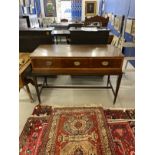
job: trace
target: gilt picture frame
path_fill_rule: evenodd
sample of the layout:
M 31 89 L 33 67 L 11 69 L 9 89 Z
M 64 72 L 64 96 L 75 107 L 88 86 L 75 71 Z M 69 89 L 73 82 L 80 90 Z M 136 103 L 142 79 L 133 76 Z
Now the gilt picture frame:
M 96 14 L 96 1 L 86 1 L 85 4 L 85 16 L 95 16 Z

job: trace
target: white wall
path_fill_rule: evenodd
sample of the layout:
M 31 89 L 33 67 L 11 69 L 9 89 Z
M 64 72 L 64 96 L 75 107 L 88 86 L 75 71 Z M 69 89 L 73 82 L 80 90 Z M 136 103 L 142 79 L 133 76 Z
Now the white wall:
M 43 0 L 40 1 L 41 9 L 41 17 L 45 17 L 44 8 L 44 4 Z
M 56 0 L 56 4 L 57 16 L 56 21 L 59 22 L 60 22 L 61 14 L 61 0 Z

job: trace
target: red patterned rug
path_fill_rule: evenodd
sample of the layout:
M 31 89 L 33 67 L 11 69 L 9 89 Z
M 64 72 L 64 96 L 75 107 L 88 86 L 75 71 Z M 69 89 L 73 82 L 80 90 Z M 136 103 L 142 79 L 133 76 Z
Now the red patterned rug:
M 129 123 L 127 122 L 115 122 L 113 123 L 108 123 L 110 127 L 111 132 L 113 139 L 113 140 L 115 147 L 115 153 L 118 155 L 134 155 L 135 153 L 135 140 L 134 135 L 131 128 L 130 127 Z
M 21 134 L 19 140 L 19 149 L 20 155 L 35 155 L 39 154 L 39 151 L 42 146 L 43 141 L 42 141 L 45 136 L 45 134 L 47 131 L 48 127 L 49 117 L 29 117 L 27 121 Z
M 108 109 L 104 110 L 101 108 L 59 108 L 53 109 L 49 106 L 36 106 L 33 112 L 33 117 L 29 118 L 20 136 L 20 155 L 44 155 L 48 154 L 55 155 L 134 155 L 134 121 L 128 119 L 130 116 L 125 114 L 124 115 L 124 111 L 119 110 L 112 110 Z M 134 110 L 125 111 L 125 113 L 132 113 L 131 116 L 134 116 Z M 109 115 L 113 114 L 112 117 Z
M 104 112 L 107 119 L 135 119 L 135 110 L 133 109 L 123 109 L 125 110 L 119 109 L 104 109 Z
M 111 134 L 113 138 L 113 141 L 115 150 L 115 154 L 118 155 L 135 155 L 135 135 L 134 137 L 135 131 L 135 110 L 133 109 L 119 110 L 121 109 L 108 109 L 104 110 L 105 115 L 107 119 L 108 124 L 110 131 Z

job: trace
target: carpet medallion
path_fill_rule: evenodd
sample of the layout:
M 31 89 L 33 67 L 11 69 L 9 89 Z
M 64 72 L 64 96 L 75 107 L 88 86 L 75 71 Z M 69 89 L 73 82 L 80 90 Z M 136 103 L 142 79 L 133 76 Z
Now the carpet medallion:
M 63 155 L 110 155 L 114 154 L 113 150 L 113 145 L 112 140 L 110 135 L 105 117 L 102 108 L 64 108 L 62 109 L 55 109 L 53 112 L 53 119 L 49 133 L 48 140 L 46 148 L 46 154 Z
M 135 123 L 134 119 L 135 113 L 134 109 L 123 110 L 117 109 L 104 109 L 100 107 L 70 108 L 53 108 L 50 106 L 43 106 L 38 105 L 34 109 L 31 117 L 28 119 L 20 136 L 19 143 L 19 154 L 22 155 L 135 155 L 134 137 Z

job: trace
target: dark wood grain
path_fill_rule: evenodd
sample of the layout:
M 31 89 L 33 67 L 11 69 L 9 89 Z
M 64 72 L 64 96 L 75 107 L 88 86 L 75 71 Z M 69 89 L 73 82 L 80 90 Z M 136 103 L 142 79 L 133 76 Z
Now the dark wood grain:
M 49 29 L 26 29 L 28 30 L 23 30 L 19 31 L 19 51 L 22 52 L 27 52 L 31 53 L 32 52 L 41 44 L 50 44 L 54 43 L 54 41 L 51 35 L 51 30 Z
M 95 31 L 91 31 L 91 27 L 89 32 L 89 30 L 87 30 L 85 31 L 83 27 L 81 28 L 73 28 L 73 27 L 69 29 L 70 31 L 70 40 L 71 44 L 108 44 L 108 42 L 109 34 L 110 30 L 106 28 L 97 28 L 97 30 Z

